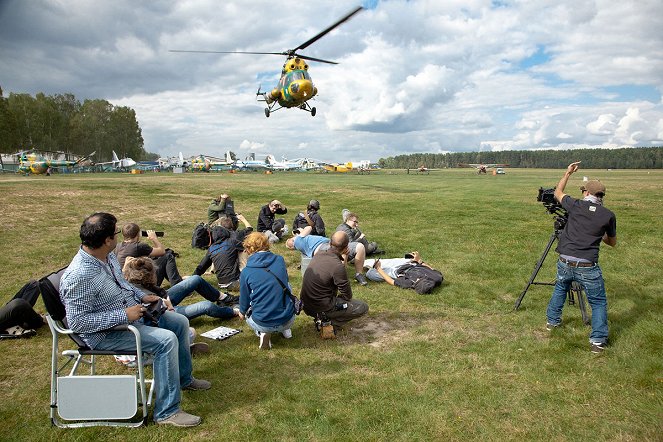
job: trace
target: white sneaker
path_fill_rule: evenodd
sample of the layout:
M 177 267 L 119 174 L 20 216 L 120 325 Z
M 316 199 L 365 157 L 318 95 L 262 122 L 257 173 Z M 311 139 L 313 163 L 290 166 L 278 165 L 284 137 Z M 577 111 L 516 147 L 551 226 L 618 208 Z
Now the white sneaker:
M 283 337 L 287 339 L 291 339 L 292 337 L 292 333 L 291 329 L 287 329 L 281 332 L 281 333 Z

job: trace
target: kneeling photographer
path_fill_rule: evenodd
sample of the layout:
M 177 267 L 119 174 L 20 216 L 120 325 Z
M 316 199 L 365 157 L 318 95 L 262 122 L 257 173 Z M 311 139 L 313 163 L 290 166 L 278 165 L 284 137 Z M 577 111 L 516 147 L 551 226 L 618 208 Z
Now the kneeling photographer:
M 611 246 L 616 246 L 616 218 L 614 213 L 603 206 L 603 199 L 606 189 L 600 181 L 590 180 L 582 187 L 583 199 L 576 199 L 563 192 L 571 175 L 578 170 L 580 161 L 570 164 L 554 191 L 554 197 L 568 213 L 568 221 L 559 236 L 559 241 L 556 251 L 560 254 L 557 269 L 556 283 L 547 310 L 547 329 L 551 330 L 561 325 L 562 310 L 571 284 L 574 280 L 583 286 L 592 311 L 590 342 L 591 352 L 596 353 L 602 352 L 608 341 L 607 300 L 602 272 L 598 264 L 600 242 L 602 241 Z

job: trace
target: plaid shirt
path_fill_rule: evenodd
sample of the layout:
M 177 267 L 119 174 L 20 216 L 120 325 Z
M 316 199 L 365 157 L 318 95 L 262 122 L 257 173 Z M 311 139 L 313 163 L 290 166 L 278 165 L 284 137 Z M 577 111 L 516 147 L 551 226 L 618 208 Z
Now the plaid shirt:
M 84 251 L 82 246 L 61 278 L 59 290 L 61 298 L 65 306 L 67 322 L 70 328 L 81 336 L 90 348 L 94 348 L 104 339 L 107 334 L 106 330 L 120 324 L 127 324 L 128 320 L 125 309 L 139 303 L 144 294 L 126 281 L 122 274 L 120 266 L 115 254 L 111 252 L 107 258 L 107 263 L 102 262 Z

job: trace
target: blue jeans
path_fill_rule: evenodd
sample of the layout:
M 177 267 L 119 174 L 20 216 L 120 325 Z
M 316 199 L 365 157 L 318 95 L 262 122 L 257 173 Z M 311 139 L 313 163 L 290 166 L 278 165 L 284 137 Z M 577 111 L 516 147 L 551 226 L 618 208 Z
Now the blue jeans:
M 220 296 L 220 292 L 200 276 L 198 275 L 193 275 L 170 287 L 167 292 L 173 306 L 177 306 L 185 297 L 196 291 L 207 300 L 214 302 L 218 300 Z
M 187 386 L 193 382 L 189 335 L 189 323 L 187 318 L 174 312 L 166 311 L 159 320 L 159 327 L 148 326 L 139 321 L 132 324 L 140 331 L 142 350 L 154 356 L 153 370 L 156 396 L 153 415 L 156 422 L 168 418 L 180 410 L 181 388 Z M 107 337 L 94 349 L 103 350 L 116 350 L 120 349 L 131 350 L 136 348 L 134 334 L 128 331 L 116 331 L 108 333 Z
M 583 286 L 591 309 L 591 327 L 590 342 L 606 344 L 608 339 L 607 300 L 602 272 L 598 264 L 591 267 L 573 267 L 558 260 L 556 282 L 553 293 L 547 308 L 547 323 L 557 325 L 561 323 L 562 310 L 572 281 L 576 281 Z
M 290 329 L 294 323 L 296 317 L 294 313 L 291 319 L 285 323 L 280 325 L 269 327 L 265 327 L 259 325 L 253 321 L 252 316 L 246 319 L 247 324 L 254 330 L 258 332 L 267 333 L 281 332 L 285 330 Z
M 175 307 L 175 311 L 180 314 L 183 315 L 189 319 L 193 319 L 197 317 L 205 315 L 216 318 L 227 319 L 234 317 L 235 314 L 232 308 L 224 306 L 220 306 L 213 302 L 207 301 L 200 301 L 200 302 L 184 306 L 180 305 Z

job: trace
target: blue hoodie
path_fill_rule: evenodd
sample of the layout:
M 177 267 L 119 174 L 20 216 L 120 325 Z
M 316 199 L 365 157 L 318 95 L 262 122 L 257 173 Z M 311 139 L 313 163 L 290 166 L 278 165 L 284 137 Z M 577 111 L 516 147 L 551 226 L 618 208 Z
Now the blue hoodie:
M 276 276 L 285 286 L 289 287 L 286 265 L 283 257 L 267 251 L 255 253 L 249 257 L 246 266 L 240 275 L 240 313 L 245 314 L 251 304 L 252 312 L 251 318 L 259 325 L 265 327 L 272 327 L 281 325 L 291 320 L 294 315 L 294 307 L 292 301 L 283 292 L 282 287 L 276 279 Z M 270 269 L 271 274 L 264 269 Z

